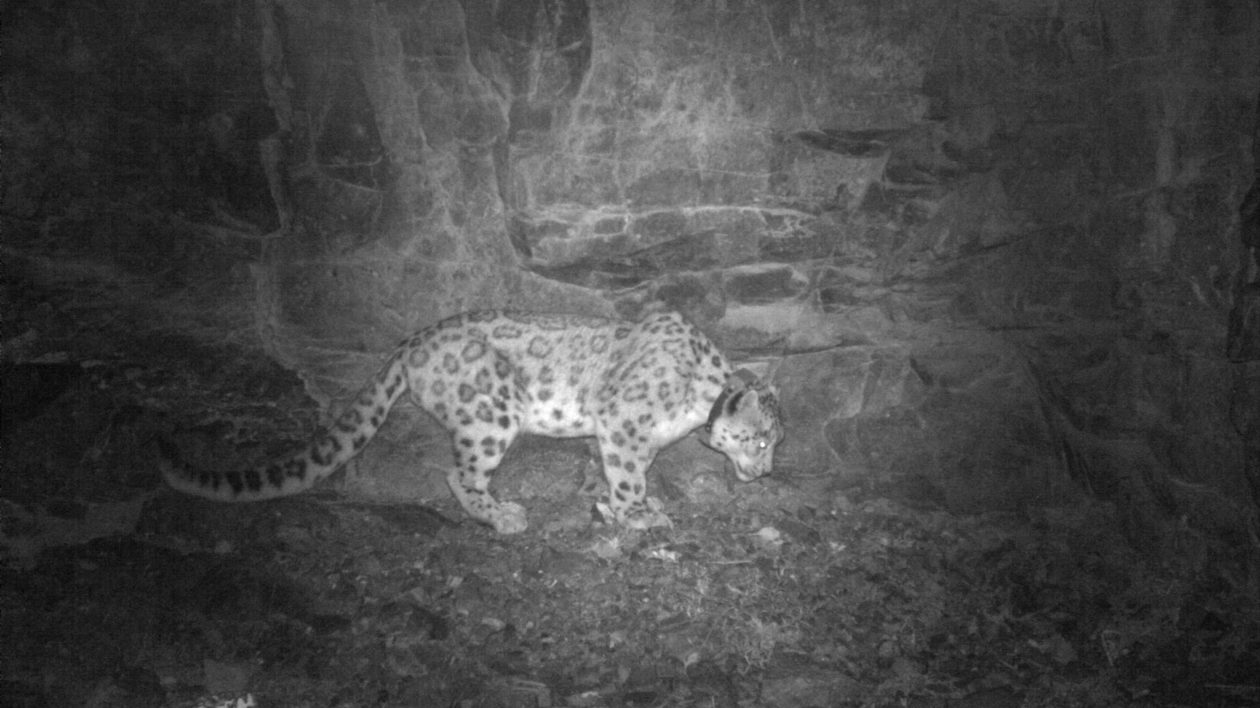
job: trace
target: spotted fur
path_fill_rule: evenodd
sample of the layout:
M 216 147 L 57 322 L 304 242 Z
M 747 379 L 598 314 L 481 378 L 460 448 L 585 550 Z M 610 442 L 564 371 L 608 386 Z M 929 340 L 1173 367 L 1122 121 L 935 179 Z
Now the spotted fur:
M 636 529 L 670 524 L 657 502 L 646 497 L 646 472 L 661 449 L 704 425 L 706 444 L 728 456 L 740 480 L 749 481 L 771 472 L 773 451 L 782 436 L 777 402 L 771 389 L 746 371 L 735 372 L 709 338 L 675 312 L 654 312 L 635 322 L 578 316 L 483 310 L 454 316 L 416 333 L 400 345 L 342 415 L 298 453 L 253 469 L 233 472 L 206 471 L 186 465 L 168 447 L 161 464 L 166 481 L 177 490 L 221 501 L 254 501 L 290 495 L 309 488 L 350 460 L 370 441 L 404 392 L 451 432 L 456 461 L 446 480 L 467 514 L 507 535 L 527 528 L 525 510 L 516 503 L 498 501 L 488 492 L 492 474 L 518 433 L 531 433 L 554 437 L 596 437 L 610 491 L 607 507 L 618 522 Z

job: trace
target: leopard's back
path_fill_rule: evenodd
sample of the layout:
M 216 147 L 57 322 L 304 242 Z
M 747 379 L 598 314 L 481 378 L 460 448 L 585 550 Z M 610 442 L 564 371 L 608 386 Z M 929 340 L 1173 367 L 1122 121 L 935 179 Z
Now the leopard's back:
M 474 393 L 495 394 L 504 402 L 517 401 L 511 408 L 523 432 L 558 437 L 593 436 L 602 426 L 625 419 L 656 418 L 663 423 L 661 444 L 672 442 L 704 422 L 730 371 L 730 366 L 706 336 L 676 313 L 664 312 L 633 322 L 605 318 L 506 311 L 482 311 L 451 317 L 406 341 L 409 386 L 417 403 L 450 427 L 473 421 L 491 422 L 510 411 L 497 409 L 495 395 L 478 401 L 483 407 L 470 406 Z
M 628 334 L 624 323 L 605 318 L 492 310 L 466 313 L 443 321 L 408 340 L 409 379 L 415 401 L 449 428 L 465 428 L 472 421 L 487 418 L 490 412 L 511 413 L 521 431 L 561 437 L 592 435 L 592 421 L 585 398 L 605 368 L 601 364 L 611 355 L 610 350 Z M 476 400 L 482 407 L 470 406 L 477 393 L 486 396 Z M 509 404 L 510 411 L 499 410 L 499 403 Z

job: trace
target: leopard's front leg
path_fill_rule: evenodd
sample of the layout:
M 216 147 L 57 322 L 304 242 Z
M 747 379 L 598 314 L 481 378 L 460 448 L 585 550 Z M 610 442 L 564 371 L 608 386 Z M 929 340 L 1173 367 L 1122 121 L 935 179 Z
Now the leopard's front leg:
M 672 521 L 660 510 L 662 505 L 658 500 L 646 496 L 646 472 L 655 458 L 656 450 L 631 450 L 600 435 L 599 442 L 605 476 L 609 486 L 607 509 L 618 523 L 632 529 L 646 529 L 654 527 L 672 527 Z

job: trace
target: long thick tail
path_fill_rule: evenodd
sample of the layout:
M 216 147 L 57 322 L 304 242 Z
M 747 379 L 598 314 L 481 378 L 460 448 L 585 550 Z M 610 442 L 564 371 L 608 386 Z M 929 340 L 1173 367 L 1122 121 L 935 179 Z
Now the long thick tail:
M 302 451 L 251 469 L 224 472 L 199 469 L 182 460 L 174 444 L 159 440 L 159 466 L 167 483 L 175 490 L 217 501 L 232 502 L 258 501 L 296 494 L 312 487 L 315 483 L 331 474 L 359 453 L 374 436 L 397 400 L 407 388 L 404 351 L 399 349 L 360 392 L 351 406 L 328 428 L 320 431 Z

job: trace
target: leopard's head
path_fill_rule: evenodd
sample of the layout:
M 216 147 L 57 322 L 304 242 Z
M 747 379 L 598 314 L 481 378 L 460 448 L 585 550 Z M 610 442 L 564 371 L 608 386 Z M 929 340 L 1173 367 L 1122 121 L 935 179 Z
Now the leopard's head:
M 746 370 L 740 370 L 731 376 L 712 408 L 708 422 L 705 427 L 708 446 L 725 454 L 733 465 L 737 479 L 748 482 L 772 472 L 774 449 L 783 436 L 777 396 L 770 386 Z

